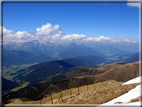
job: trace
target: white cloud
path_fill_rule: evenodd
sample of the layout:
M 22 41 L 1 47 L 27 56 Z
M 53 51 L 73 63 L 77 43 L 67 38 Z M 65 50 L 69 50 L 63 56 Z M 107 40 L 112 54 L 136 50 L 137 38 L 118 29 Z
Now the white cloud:
M 36 40 L 45 42 L 49 41 L 58 42 L 72 41 L 83 42 L 106 42 L 119 43 L 123 42 L 130 43 L 138 43 L 138 41 L 134 41 L 126 39 L 124 40 L 117 40 L 114 38 L 113 38 L 102 36 L 94 38 L 92 37 L 87 37 L 86 35 L 80 34 L 63 35 L 62 36 L 63 32 L 59 25 L 54 25 L 54 26 L 49 23 L 45 24 L 47 25 L 42 25 L 41 28 L 37 28 L 36 31 L 38 32 L 28 33 L 25 31 L 21 31 L 15 32 L 11 30 L 7 30 L 7 29 L 3 27 L 3 38 L 4 42 L 10 42 L 8 41 L 17 42 L 27 42 L 29 41 Z M 52 36 L 52 32 L 54 31 L 58 33 Z
M 114 39 L 109 37 L 99 36 L 101 37 L 94 38 L 90 37 L 83 40 L 88 41 L 99 41 L 97 42 L 104 41 L 109 41 Z
M 66 35 L 61 37 L 61 40 L 65 41 L 66 40 L 70 40 L 68 41 L 75 40 L 83 40 L 81 39 L 86 38 L 86 36 L 82 34 L 81 35 L 77 34 L 72 34 L 74 35 Z
M 12 41 L 13 42 L 23 42 L 21 41 L 25 42 L 34 40 L 45 41 L 49 41 L 53 39 L 59 39 L 61 35 L 62 34 L 64 33 L 61 29 L 59 25 L 55 25 L 54 27 L 49 23 L 45 24 L 47 25 L 42 25 L 41 28 L 37 28 L 36 30 L 37 32 L 32 33 L 28 33 L 25 31 L 21 31 L 15 32 L 11 30 L 7 30 L 7 29 L 3 27 L 3 38 L 4 42 Z M 53 36 L 51 36 L 51 35 L 53 31 L 55 31 L 59 34 L 57 34 Z
M 117 40 L 114 38 L 107 37 L 101 36 L 100 37 L 92 38 L 94 37 L 85 38 L 84 41 L 88 41 L 97 42 L 106 42 L 119 43 L 125 42 L 128 43 L 138 43 L 138 41 L 133 41 L 128 39 L 122 40 Z
M 56 25 L 53 27 L 54 31 L 55 31 L 59 34 L 64 34 L 63 30 L 61 29 L 59 25 Z
M 53 39 L 60 39 L 61 38 L 61 34 L 57 34 L 53 36 Z
M 43 25 L 41 26 L 43 27 L 39 28 L 36 29 L 37 33 L 37 34 L 42 35 L 51 35 L 53 31 L 54 31 L 59 34 L 64 34 L 63 30 L 61 29 L 59 25 L 55 25 L 53 26 L 49 23 L 45 24 L 47 25 Z
M 118 39 L 118 43 L 121 43 L 123 41 L 119 40 Z
M 7 29 L 3 27 L 3 37 L 4 43 L 6 41 L 19 42 L 24 42 L 33 37 L 35 37 L 31 34 L 26 32 L 27 31 L 22 31 L 14 32 L 11 30 L 7 30 Z
M 112 42 L 118 42 L 118 40 L 112 40 Z
M 22 31 L 18 31 L 17 33 L 16 31 L 17 38 L 22 39 L 27 39 L 33 36 L 25 31 L 21 32 Z
M 133 41 L 126 39 L 122 41 L 125 41 L 123 42 L 131 43 Z
M 131 42 L 134 43 L 136 43 L 136 41 Z
M 52 34 L 53 30 L 53 26 L 49 23 L 45 24 L 47 25 L 43 25 L 41 26 L 43 27 L 39 28 L 36 29 L 37 33 L 37 34 L 42 35 L 48 35 Z
M 9 30 L 7 30 L 7 29 L 3 27 L 3 34 L 6 34 L 4 35 L 15 33 L 13 31 Z M 1 29 L 0 28 L 0 30 L 1 30 Z
M 93 41 L 95 39 L 91 37 L 88 38 L 84 39 L 84 41 Z
M 106 40 L 112 40 L 112 38 L 108 37 L 101 36 L 97 38 L 95 38 L 95 41 L 99 41 Z

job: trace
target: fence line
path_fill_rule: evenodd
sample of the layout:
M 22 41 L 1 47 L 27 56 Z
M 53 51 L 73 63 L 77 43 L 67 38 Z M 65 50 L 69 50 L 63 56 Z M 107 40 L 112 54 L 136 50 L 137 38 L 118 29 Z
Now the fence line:
M 57 101 L 62 101 L 67 98 L 71 98 L 75 96 L 80 94 L 81 93 L 85 93 L 89 91 L 93 91 L 98 90 L 104 87 L 105 87 L 109 86 L 107 84 L 103 84 L 102 82 L 102 84 L 98 83 L 98 84 L 89 85 L 88 87 L 88 85 L 75 88 L 70 88 L 72 89 L 65 90 L 61 92 L 51 96 L 50 100 L 52 101 L 50 101 L 52 105 L 53 104 L 55 99 L 59 100 Z M 47 104 L 49 101 L 48 99 L 48 102 L 46 102 Z M 45 103 L 45 101 L 44 100 L 44 105 Z M 41 100 L 40 103 L 41 105 Z M 113 93 L 114 95 L 114 92 Z

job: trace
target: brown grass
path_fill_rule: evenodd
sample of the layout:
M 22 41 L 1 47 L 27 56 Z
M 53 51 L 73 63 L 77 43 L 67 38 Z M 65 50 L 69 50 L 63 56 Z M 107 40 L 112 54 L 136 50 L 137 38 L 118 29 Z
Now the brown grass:
M 139 84 L 137 83 L 138 84 L 122 85 L 119 83 L 115 83 L 115 86 L 103 87 L 100 89 L 93 91 L 89 91 L 85 93 L 81 93 L 80 95 L 75 96 L 71 98 L 64 99 L 64 101 L 54 101 L 54 104 L 102 104 L 107 102 L 113 99 L 117 98 L 117 97 L 126 93 L 130 90 L 134 88 Z M 103 82 L 102 84 L 104 84 Z
M 141 97 L 142 99 L 142 96 L 139 97 L 134 99 L 132 99 L 127 103 L 137 102 L 142 101 Z
M 98 83 L 89 85 L 88 86 L 89 91 L 87 93 L 87 85 L 79 87 L 79 95 L 78 92 L 78 88 L 73 88 L 63 91 L 52 96 L 53 104 L 102 104 L 107 102 L 117 97 L 126 93 L 130 90 L 134 88 L 138 85 L 138 83 L 126 85 L 121 85 L 122 83 L 113 80 L 109 80 L 107 81 Z M 51 97 L 47 97 L 47 98 L 37 101 L 28 101 L 24 102 L 18 99 L 9 104 L 40 104 L 51 104 Z M 137 101 L 137 99 L 134 99 L 130 102 Z M 72 93 L 72 98 L 70 95 L 70 89 Z M 62 94 L 62 100 L 61 97 L 61 92 Z M 94 87 L 95 85 L 95 89 Z
M 72 94 L 73 98 L 77 98 L 76 94 L 78 94 L 78 88 L 73 88 L 71 87 L 80 87 L 79 90 L 80 95 L 85 96 L 87 97 L 70 102 L 77 104 L 75 103 L 82 104 L 82 103 L 93 104 L 91 103 L 100 104 L 109 101 L 115 97 L 122 95 L 123 94 L 130 90 L 130 89 L 135 87 L 134 83 L 131 87 L 131 85 L 121 86 L 122 83 L 118 83 L 123 81 L 124 82 L 134 78 L 138 76 L 139 74 L 139 62 L 134 62 L 136 63 L 131 63 L 123 65 L 117 64 L 113 64 L 107 65 L 100 67 L 97 68 L 99 73 L 99 70 L 109 70 L 102 74 L 96 75 L 92 75 L 79 77 L 67 79 L 56 81 L 52 82 L 55 86 L 61 88 L 67 89 L 64 91 L 62 91 L 62 101 L 60 100 L 58 101 L 59 97 L 61 94 L 61 92 L 52 96 L 53 102 L 55 103 L 63 103 L 64 100 L 64 103 L 68 103 L 71 101 L 67 101 L 67 99 L 70 99 L 70 90 L 72 90 Z M 92 95 L 95 94 L 95 96 L 99 96 L 99 95 L 103 97 L 99 97 L 95 100 L 96 97 L 95 98 L 92 96 L 87 96 L 86 91 L 87 93 L 87 88 L 86 84 L 90 84 L 92 85 L 88 85 L 88 91 L 92 92 Z M 43 100 L 41 100 L 41 103 L 44 104 L 48 103 L 51 104 L 51 99 L 52 98 L 48 97 Z M 40 103 L 40 99 L 39 101 L 34 101 L 22 102 L 25 103 L 29 103 L 38 104 Z M 99 91 L 102 91 L 102 94 L 97 94 L 101 92 Z M 106 93 L 107 91 L 111 92 L 107 94 Z M 94 84 L 95 86 L 95 92 L 94 89 Z M 68 89 L 66 88 L 70 88 L 72 89 Z M 93 101 L 90 99 L 94 99 Z M 83 94 L 84 92 L 84 94 L 85 95 L 81 95 Z M 117 95 L 115 96 L 113 94 Z M 92 69 L 94 68 L 89 68 Z M 120 82 L 115 82 L 118 81 Z M 36 85 L 35 86 L 37 89 Z M 120 90 L 119 92 L 117 91 Z M 39 85 L 38 87 L 40 87 Z M 112 98 L 112 94 L 113 96 Z M 71 99 L 73 100 L 75 99 Z M 117 81 L 114 81 L 115 80 Z M 103 82 L 104 81 L 106 82 Z M 109 83 L 110 82 L 112 83 Z M 82 86 L 83 85 L 85 86 Z M 101 88 L 103 89 L 100 89 Z M 86 100 L 83 100 L 84 99 Z M 88 99 L 90 100 L 87 100 Z M 105 99 L 107 100 L 104 100 Z M 90 102 L 91 101 L 93 102 Z
M 95 80 L 95 82 L 101 81 L 112 80 L 110 79 L 115 80 L 121 82 L 125 82 L 131 79 L 135 78 L 139 76 L 139 61 L 133 63 L 129 63 L 115 68 L 113 69 L 111 69 L 101 74 L 97 75 L 94 76 Z

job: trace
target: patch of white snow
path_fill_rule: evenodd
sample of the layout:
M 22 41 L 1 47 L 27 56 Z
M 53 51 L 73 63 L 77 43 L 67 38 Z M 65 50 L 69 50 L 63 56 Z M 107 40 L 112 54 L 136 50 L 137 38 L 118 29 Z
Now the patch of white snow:
M 135 78 L 128 81 L 122 84 L 123 85 L 131 84 L 136 83 L 140 83 L 141 82 L 141 78 L 142 76 Z
M 137 98 L 142 95 L 141 91 L 140 87 L 141 89 L 141 85 L 136 86 L 134 89 L 133 89 L 129 91 L 129 92 L 124 94 L 121 96 L 120 96 L 117 98 L 106 103 L 102 104 L 96 107 L 98 107 L 106 105 L 114 105 L 112 106 L 117 105 L 128 105 L 126 104 L 133 105 L 137 104 L 136 105 L 138 104 L 139 106 L 141 103 L 140 102 L 128 103 L 131 99 L 133 99 Z M 113 104 L 117 102 L 123 102 L 119 104 Z

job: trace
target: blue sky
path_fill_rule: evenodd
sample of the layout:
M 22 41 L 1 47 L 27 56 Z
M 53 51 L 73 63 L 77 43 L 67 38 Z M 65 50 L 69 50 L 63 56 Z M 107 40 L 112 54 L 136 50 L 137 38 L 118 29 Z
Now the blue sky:
M 65 33 L 59 33 L 52 31 L 51 32 L 53 33 L 48 33 L 47 35 L 53 36 L 57 34 L 61 34 L 60 37 L 62 36 L 71 35 L 67 37 L 71 37 L 72 34 L 83 35 L 85 36 L 79 36 L 82 37 L 86 36 L 88 38 L 97 38 L 102 36 L 112 38 L 118 40 L 123 40 L 127 39 L 133 41 L 138 41 L 139 39 L 139 8 L 135 7 L 128 6 L 127 3 L 3 3 L 3 26 L 6 30 L 10 30 L 14 32 L 22 31 L 20 32 L 26 31 L 25 35 L 32 32 L 37 32 L 37 28 L 42 28 L 42 25 L 47 25 L 45 24 L 49 23 L 53 26 L 58 25 L 58 32 L 59 30 Z M 45 33 L 41 35 L 46 35 L 46 33 Z M 19 39 L 22 36 L 20 35 Z M 72 37 L 74 38 L 75 36 L 75 35 Z

